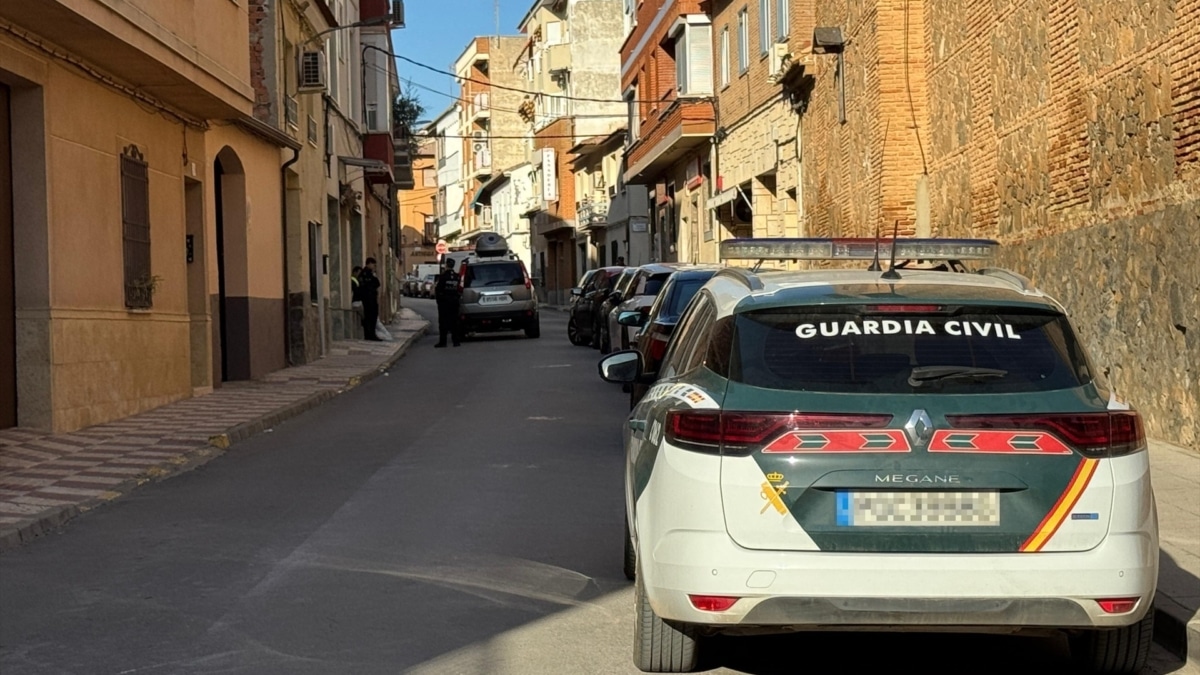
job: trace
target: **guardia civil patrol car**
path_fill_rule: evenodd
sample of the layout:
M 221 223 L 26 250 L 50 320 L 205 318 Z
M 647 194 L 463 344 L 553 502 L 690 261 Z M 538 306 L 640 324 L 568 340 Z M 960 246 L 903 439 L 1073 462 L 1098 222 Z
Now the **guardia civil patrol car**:
M 602 378 L 654 384 L 629 417 L 625 429 L 627 514 L 626 575 L 636 579 L 635 665 L 647 672 L 685 672 L 695 668 L 703 640 L 710 635 L 829 629 L 1067 632 L 1075 658 L 1091 673 L 1135 673 L 1149 654 L 1158 566 L 1157 519 L 1141 418 L 1117 398 L 1087 355 L 1062 306 L 1016 273 L 990 267 L 971 271 L 965 263 L 990 258 L 998 245 L 991 240 L 769 240 L 723 241 L 722 258 L 748 260 L 875 260 L 868 269 L 777 271 L 725 267 L 711 279 L 689 304 L 658 373 L 644 373 L 637 352 L 615 352 L 599 362 Z

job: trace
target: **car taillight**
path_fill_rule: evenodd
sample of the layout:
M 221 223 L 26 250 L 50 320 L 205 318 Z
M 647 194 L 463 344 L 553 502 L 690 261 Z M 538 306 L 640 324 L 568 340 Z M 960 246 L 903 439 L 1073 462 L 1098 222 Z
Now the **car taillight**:
M 461 264 L 459 268 L 458 289 L 461 293 L 464 289 L 467 272 L 467 260 L 464 259 Z
M 650 342 L 649 349 L 650 360 L 655 363 L 660 363 L 665 354 L 669 341 L 669 337 L 660 333 L 653 333 L 652 338 Z
M 795 413 L 751 412 L 721 413 L 697 410 L 675 410 L 667 413 L 665 438 L 672 444 L 685 449 L 730 455 L 742 455 L 749 454 L 788 432 L 809 429 L 869 429 L 886 427 L 894 417 L 889 414 Z
M 868 311 L 878 313 L 933 313 L 942 311 L 943 307 L 939 305 L 896 304 L 883 304 L 879 305 L 870 305 L 863 308 Z
M 947 420 L 954 428 L 985 429 L 1035 429 L 1052 433 L 1087 457 L 1094 458 L 1118 457 L 1146 449 L 1146 439 L 1140 414 L 1132 411 L 1109 412 L 1070 414 L 970 415 L 947 415 Z

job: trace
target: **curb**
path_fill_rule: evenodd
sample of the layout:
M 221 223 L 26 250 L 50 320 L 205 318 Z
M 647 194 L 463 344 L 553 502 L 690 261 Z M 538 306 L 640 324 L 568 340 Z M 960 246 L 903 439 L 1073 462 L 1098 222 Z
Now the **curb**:
M 1200 668 L 1200 616 L 1189 616 L 1186 609 L 1160 591 L 1157 595 L 1155 603 L 1154 632 L 1154 641 L 1170 653 L 1194 667 Z
M 378 377 L 406 355 L 410 348 L 426 334 L 430 322 L 422 320 L 422 325 L 402 340 L 399 349 L 380 365 L 356 376 L 349 378 L 345 386 L 337 389 L 322 390 L 253 421 L 236 426 L 223 433 L 210 437 L 207 443 L 182 453 L 150 467 L 143 473 L 119 484 L 97 497 L 91 497 L 75 504 L 47 509 L 14 526 L 0 531 L 0 552 L 11 550 L 62 527 L 66 522 L 129 493 L 146 483 L 164 480 L 195 468 L 223 454 L 233 444 L 247 439 L 290 419 L 298 416 L 337 396 Z

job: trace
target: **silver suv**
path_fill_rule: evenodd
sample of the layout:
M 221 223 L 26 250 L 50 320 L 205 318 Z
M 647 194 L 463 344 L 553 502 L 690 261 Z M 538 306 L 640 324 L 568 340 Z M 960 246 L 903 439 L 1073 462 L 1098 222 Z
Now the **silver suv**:
M 523 331 L 528 338 L 537 338 L 541 335 L 537 301 L 530 277 L 523 262 L 508 251 L 506 241 L 498 235 L 490 234 L 479 238 L 476 249 L 477 257 L 464 262 L 459 272 L 462 286 L 460 313 L 460 329 L 463 334 L 497 331 Z

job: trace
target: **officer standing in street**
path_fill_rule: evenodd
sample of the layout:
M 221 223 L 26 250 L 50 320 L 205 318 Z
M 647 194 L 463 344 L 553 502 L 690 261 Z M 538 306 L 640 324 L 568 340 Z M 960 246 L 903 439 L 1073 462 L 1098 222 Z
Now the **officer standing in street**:
M 445 262 L 445 268 L 437 277 L 435 283 L 435 294 L 438 310 L 438 318 L 440 338 L 435 348 L 445 348 L 448 333 L 455 347 L 460 346 L 460 340 L 458 326 L 460 303 L 459 275 L 454 271 L 455 259 L 447 258 Z
M 379 316 L 379 308 L 378 293 L 381 283 L 374 273 L 376 262 L 374 258 L 368 256 L 357 280 L 358 298 L 362 303 L 363 310 L 362 323 L 364 331 L 364 338 L 369 341 L 382 341 L 375 332 Z

